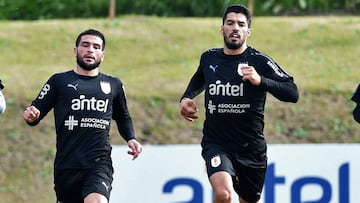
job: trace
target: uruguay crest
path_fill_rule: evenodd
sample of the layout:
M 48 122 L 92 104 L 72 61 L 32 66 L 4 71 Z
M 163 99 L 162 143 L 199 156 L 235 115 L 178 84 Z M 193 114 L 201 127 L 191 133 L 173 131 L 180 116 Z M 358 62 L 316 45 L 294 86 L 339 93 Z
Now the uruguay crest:
M 111 92 L 111 87 L 109 82 L 105 81 L 101 81 L 100 83 L 101 89 L 103 93 L 108 94 Z
M 214 156 L 211 160 L 211 166 L 214 168 L 218 167 L 221 163 L 221 159 L 219 155 Z

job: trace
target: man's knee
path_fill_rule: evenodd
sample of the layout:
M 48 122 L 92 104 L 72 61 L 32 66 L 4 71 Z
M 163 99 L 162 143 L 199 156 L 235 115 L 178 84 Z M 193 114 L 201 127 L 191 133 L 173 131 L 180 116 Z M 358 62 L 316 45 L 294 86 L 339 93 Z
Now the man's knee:
M 215 199 L 218 201 L 223 202 L 231 202 L 232 200 L 232 190 L 229 188 L 218 186 L 220 187 L 217 187 L 213 188 L 214 192 Z
M 103 195 L 98 193 L 91 193 L 85 197 L 84 202 L 85 203 L 108 203 L 108 199 Z

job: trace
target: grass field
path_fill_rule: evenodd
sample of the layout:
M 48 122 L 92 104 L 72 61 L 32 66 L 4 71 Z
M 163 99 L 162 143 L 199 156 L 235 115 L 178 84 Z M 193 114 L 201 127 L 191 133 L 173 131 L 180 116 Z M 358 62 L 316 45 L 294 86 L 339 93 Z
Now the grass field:
M 51 112 L 40 125 L 32 128 L 25 125 L 21 117 L 22 112 L 35 96 L 51 74 L 75 68 L 75 59 L 73 53 L 74 41 L 79 32 L 91 27 L 102 30 L 107 38 L 105 61 L 101 67 L 101 71 L 120 77 L 125 84 L 129 105 L 135 124 L 137 135 L 144 144 L 198 143 L 201 138 L 201 120 L 194 123 L 187 123 L 178 115 L 178 100 L 191 76 L 197 67 L 200 54 L 208 48 L 222 46 L 222 38 L 220 32 L 221 18 L 163 18 L 139 16 L 122 16 L 111 22 L 106 19 L 82 19 L 38 21 L 0 21 L 1 69 L 0 78 L 6 85 L 5 94 L 7 98 L 8 106 L 6 113 L 0 116 L 0 198 L 2 203 L 40 202 L 55 202 L 52 186 L 52 164 L 55 151 L 55 139 L 53 122 Z M 359 72 L 360 62 L 358 55 L 360 51 L 360 17 L 340 16 L 317 17 L 256 17 L 253 22 L 252 33 L 248 44 L 273 57 L 294 78 L 300 90 L 300 100 L 296 105 L 277 102 L 270 94 L 266 110 L 266 123 L 265 132 L 269 143 L 331 143 L 360 142 L 360 126 L 353 121 L 351 112 L 355 104 L 349 100 L 360 79 Z M 114 144 L 124 144 L 114 128 L 110 136 Z M 202 107 L 202 98 L 198 97 L 198 105 Z M 203 109 L 199 114 L 203 119 Z

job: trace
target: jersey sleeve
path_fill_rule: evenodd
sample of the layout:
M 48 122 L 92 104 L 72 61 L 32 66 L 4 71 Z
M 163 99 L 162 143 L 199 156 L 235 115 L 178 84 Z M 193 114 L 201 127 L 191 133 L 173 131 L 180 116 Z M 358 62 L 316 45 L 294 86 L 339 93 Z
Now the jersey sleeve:
M 360 102 L 360 85 L 359 83 L 354 93 L 351 98 L 351 100 L 357 103 L 358 105 Z
M 124 140 L 128 141 L 132 139 L 135 139 L 135 133 L 133 125 L 133 122 L 128 109 L 127 104 L 125 92 L 123 85 L 120 80 L 116 79 L 117 86 L 117 93 L 114 99 L 113 106 L 113 112 L 112 117 L 116 122 L 118 130 L 120 134 L 123 138 Z
M 180 99 L 180 101 L 184 98 L 188 98 L 192 99 L 198 95 L 204 90 L 205 84 L 204 76 L 202 70 L 202 62 L 203 58 L 202 56 L 200 60 L 200 64 L 197 69 L 197 70 L 192 77 L 189 82 L 187 87 L 185 91 Z
M 264 67 L 264 71 L 261 75 L 261 82 L 260 86 L 270 93 L 279 100 L 287 102 L 298 102 L 299 94 L 297 86 L 294 82 L 293 77 L 289 75 L 276 63 L 271 59 L 267 57 L 263 57 L 260 66 Z
M 44 84 L 37 97 L 32 101 L 31 105 L 36 107 L 40 111 L 40 115 L 38 119 L 33 122 L 28 124 L 32 126 L 37 125 L 48 113 L 54 106 L 56 101 L 56 79 L 56 75 L 51 76 L 48 81 Z
M 4 112 L 6 108 L 6 102 L 5 97 L 2 92 L 0 88 L 0 113 L 4 113 Z

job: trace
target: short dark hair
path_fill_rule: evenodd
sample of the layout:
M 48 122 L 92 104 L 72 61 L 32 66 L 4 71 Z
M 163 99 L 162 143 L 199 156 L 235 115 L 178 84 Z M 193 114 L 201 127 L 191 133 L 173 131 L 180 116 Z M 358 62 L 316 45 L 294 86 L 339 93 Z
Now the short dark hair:
M 92 35 L 97 36 L 101 38 L 103 42 L 102 50 L 106 49 L 105 48 L 105 38 L 103 34 L 99 31 L 94 29 L 90 29 L 86 30 L 80 33 L 76 40 L 75 45 L 77 47 L 78 47 L 82 36 L 87 35 Z
M 247 19 L 248 26 L 250 29 L 251 25 L 252 17 L 250 10 L 246 7 L 242 5 L 238 4 L 234 5 L 231 5 L 227 7 L 223 15 L 223 26 L 227 17 L 227 14 L 232 12 L 236 13 L 240 13 L 245 15 Z

